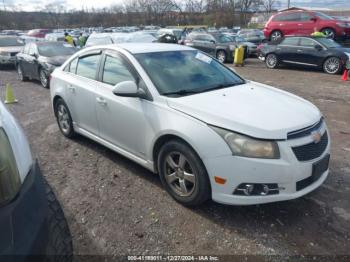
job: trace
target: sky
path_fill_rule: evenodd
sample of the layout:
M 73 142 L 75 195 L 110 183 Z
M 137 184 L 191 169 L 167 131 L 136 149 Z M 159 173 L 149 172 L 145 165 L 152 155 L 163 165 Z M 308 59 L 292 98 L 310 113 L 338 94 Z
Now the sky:
M 119 4 L 122 2 L 127 0 L 70 0 L 0 0 L 0 8 L 2 11 L 4 4 L 6 8 L 16 7 L 21 10 L 27 11 L 31 11 L 42 10 L 46 5 L 51 4 L 60 4 L 64 5 L 68 9 L 82 9 L 82 7 L 89 8 L 93 7 L 96 8 L 100 8 L 107 7 L 113 4 Z M 291 6 L 310 7 L 334 8 L 338 9 L 343 8 L 350 8 L 350 0 L 291 0 Z M 281 7 L 286 7 L 287 3 L 287 0 L 279 0 L 281 4 Z

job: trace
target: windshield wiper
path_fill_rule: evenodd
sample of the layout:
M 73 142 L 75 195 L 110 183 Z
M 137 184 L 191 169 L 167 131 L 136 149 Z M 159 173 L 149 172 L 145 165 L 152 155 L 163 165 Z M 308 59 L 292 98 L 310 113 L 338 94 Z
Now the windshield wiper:
M 234 83 L 224 84 L 220 84 L 216 86 L 205 89 L 200 91 L 201 92 L 205 92 L 221 89 L 231 87 L 243 84 L 243 82 L 241 83 Z
M 166 96 L 169 95 L 179 95 L 181 96 L 194 94 L 199 93 L 198 91 L 194 90 L 187 90 L 183 89 L 181 90 L 170 92 L 166 92 L 161 94 Z

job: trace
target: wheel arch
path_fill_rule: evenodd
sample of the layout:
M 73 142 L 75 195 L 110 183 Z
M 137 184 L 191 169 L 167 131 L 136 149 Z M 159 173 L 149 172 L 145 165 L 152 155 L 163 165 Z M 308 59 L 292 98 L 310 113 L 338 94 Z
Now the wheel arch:
M 64 102 L 64 99 L 59 95 L 55 95 L 53 99 L 52 100 L 52 105 L 55 116 L 57 117 L 55 108 L 56 106 L 57 101 L 60 99 L 62 99 Z
M 191 148 L 195 153 L 198 157 L 198 158 L 202 160 L 196 149 L 185 139 L 179 136 L 179 135 L 168 133 L 169 134 L 164 134 L 158 137 L 154 143 L 153 146 L 152 155 L 154 168 L 154 172 L 158 174 L 158 170 L 157 161 L 159 153 L 163 145 L 172 140 L 176 140 L 181 142 L 185 144 Z

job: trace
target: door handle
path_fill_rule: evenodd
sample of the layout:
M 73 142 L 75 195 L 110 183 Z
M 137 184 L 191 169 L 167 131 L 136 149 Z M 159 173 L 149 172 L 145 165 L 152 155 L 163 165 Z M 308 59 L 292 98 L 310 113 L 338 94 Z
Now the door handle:
M 103 98 L 101 97 L 97 97 L 96 100 L 98 103 L 104 106 L 108 105 L 107 104 L 107 101 Z
M 68 88 L 69 91 L 73 93 L 75 93 L 75 87 L 71 85 L 69 85 Z
M 303 26 L 303 24 L 298 24 L 298 26 Z
M 281 48 L 276 48 L 276 50 L 281 50 Z
M 303 52 L 303 50 L 299 49 L 296 51 L 299 53 Z

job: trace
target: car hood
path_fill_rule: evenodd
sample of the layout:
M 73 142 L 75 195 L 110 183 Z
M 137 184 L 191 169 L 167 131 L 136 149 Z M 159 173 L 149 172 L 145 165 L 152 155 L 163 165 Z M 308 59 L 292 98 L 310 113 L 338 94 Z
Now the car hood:
M 254 137 L 264 139 L 287 139 L 287 133 L 307 127 L 316 123 L 321 118 L 321 114 L 317 107 L 305 100 L 301 98 L 281 90 L 265 85 L 249 81 L 245 84 L 228 88 L 183 97 L 173 98 L 168 97 L 167 102 L 170 107 L 200 120 L 208 124 L 223 128 Z
M 21 46 L 9 46 L 5 47 L 0 47 L 0 52 L 9 52 L 13 53 L 17 52 L 17 53 L 21 51 L 23 47 Z
M 55 56 L 53 57 L 40 57 L 40 61 L 43 62 L 56 66 L 60 66 L 71 56 Z

